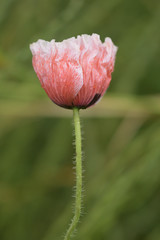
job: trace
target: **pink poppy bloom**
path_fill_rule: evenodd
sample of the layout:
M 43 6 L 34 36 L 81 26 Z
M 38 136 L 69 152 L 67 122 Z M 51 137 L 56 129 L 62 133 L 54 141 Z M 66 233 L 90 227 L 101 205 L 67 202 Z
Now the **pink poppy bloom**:
M 114 69 L 115 56 L 118 48 L 115 46 L 110 38 L 106 38 L 104 43 L 101 42 L 99 35 L 95 34 L 90 35 L 83 35 L 70 38 L 61 42 L 55 42 L 55 40 L 49 41 L 39 40 L 36 42 L 31 44 L 30 48 L 33 55 L 33 66 L 42 86 L 51 100 L 56 104 L 62 107 L 72 109 L 73 107 L 86 108 L 94 105 L 103 96 L 111 81 L 111 74 Z

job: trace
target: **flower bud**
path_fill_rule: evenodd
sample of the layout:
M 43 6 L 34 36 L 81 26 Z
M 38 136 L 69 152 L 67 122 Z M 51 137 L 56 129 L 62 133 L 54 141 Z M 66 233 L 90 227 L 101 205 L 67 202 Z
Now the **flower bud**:
M 54 103 L 62 107 L 71 109 L 76 107 L 84 109 L 93 105 L 103 96 L 109 85 L 111 80 L 111 74 L 114 69 L 115 56 L 118 48 L 115 46 L 110 38 L 106 38 L 104 43 L 101 42 L 99 35 L 95 34 L 90 35 L 83 35 L 70 38 L 61 42 L 55 42 L 55 40 L 49 41 L 39 40 L 36 42 L 31 44 L 30 48 L 33 55 L 33 60 L 32 60 L 34 69 L 40 81 L 42 86 L 49 97 Z

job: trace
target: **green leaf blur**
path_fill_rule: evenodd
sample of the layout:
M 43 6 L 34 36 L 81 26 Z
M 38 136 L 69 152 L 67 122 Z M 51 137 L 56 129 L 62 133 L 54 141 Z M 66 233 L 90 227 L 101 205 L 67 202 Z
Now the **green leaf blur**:
M 64 39 L 84 33 L 88 34 L 99 33 L 103 42 L 105 37 L 111 37 L 113 41 L 119 48 L 117 55 L 116 64 L 111 84 L 101 102 L 92 108 L 81 111 L 83 135 L 84 198 L 83 203 L 84 207 L 75 240 L 160 240 L 160 85 L 160 1 L 156 0 L 26 0 L 0 0 L 0 7 L 0 240 L 58 240 L 62 239 L 71 218 L 75 179 L 73 164 L 74 148 L 72 144 L 73 138 L 72 111 L 63 109 L 53 104 L 42 89 L 32 66 L 32 57 L 29 48 L 29 44 L 40 39 L 60 41 Z

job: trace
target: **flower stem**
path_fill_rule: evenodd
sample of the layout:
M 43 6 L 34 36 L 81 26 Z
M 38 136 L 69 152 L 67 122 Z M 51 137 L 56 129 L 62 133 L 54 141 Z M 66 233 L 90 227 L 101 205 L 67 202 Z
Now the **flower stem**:
M 75 230 L 80 217 L 81 211 L 81 206 L 82 188 L 82 158 L 81 139 L 81 130 L 79 113 L 79 109 L 75 107 L 74 109 L 73 107 L 73 115 L 75 130 L 75 136 L 76 154 L 76 194 L 75 203 L 74 216 L 69 227 L 65 236 L 64 240 L 70 240 L 70 238 L 74 232 L 74 230 Z

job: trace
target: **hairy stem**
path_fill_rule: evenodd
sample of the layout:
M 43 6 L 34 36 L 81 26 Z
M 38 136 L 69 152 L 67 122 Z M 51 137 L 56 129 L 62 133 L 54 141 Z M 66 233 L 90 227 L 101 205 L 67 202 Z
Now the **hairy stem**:
M 70 238 L 75 230 L 80 217 L 81 211 L 81 207 L 82 189 L 82 158 L 81 139 L 81 129 L 80 124 L 79 109 L 77 108 L 73 108 L 73 115 L 75 130 L 75 136 L 76 154 L 76 196 L 75 203 L 74 216 L 70 225 L 65 236 L 64 240 L 70 240 Z

